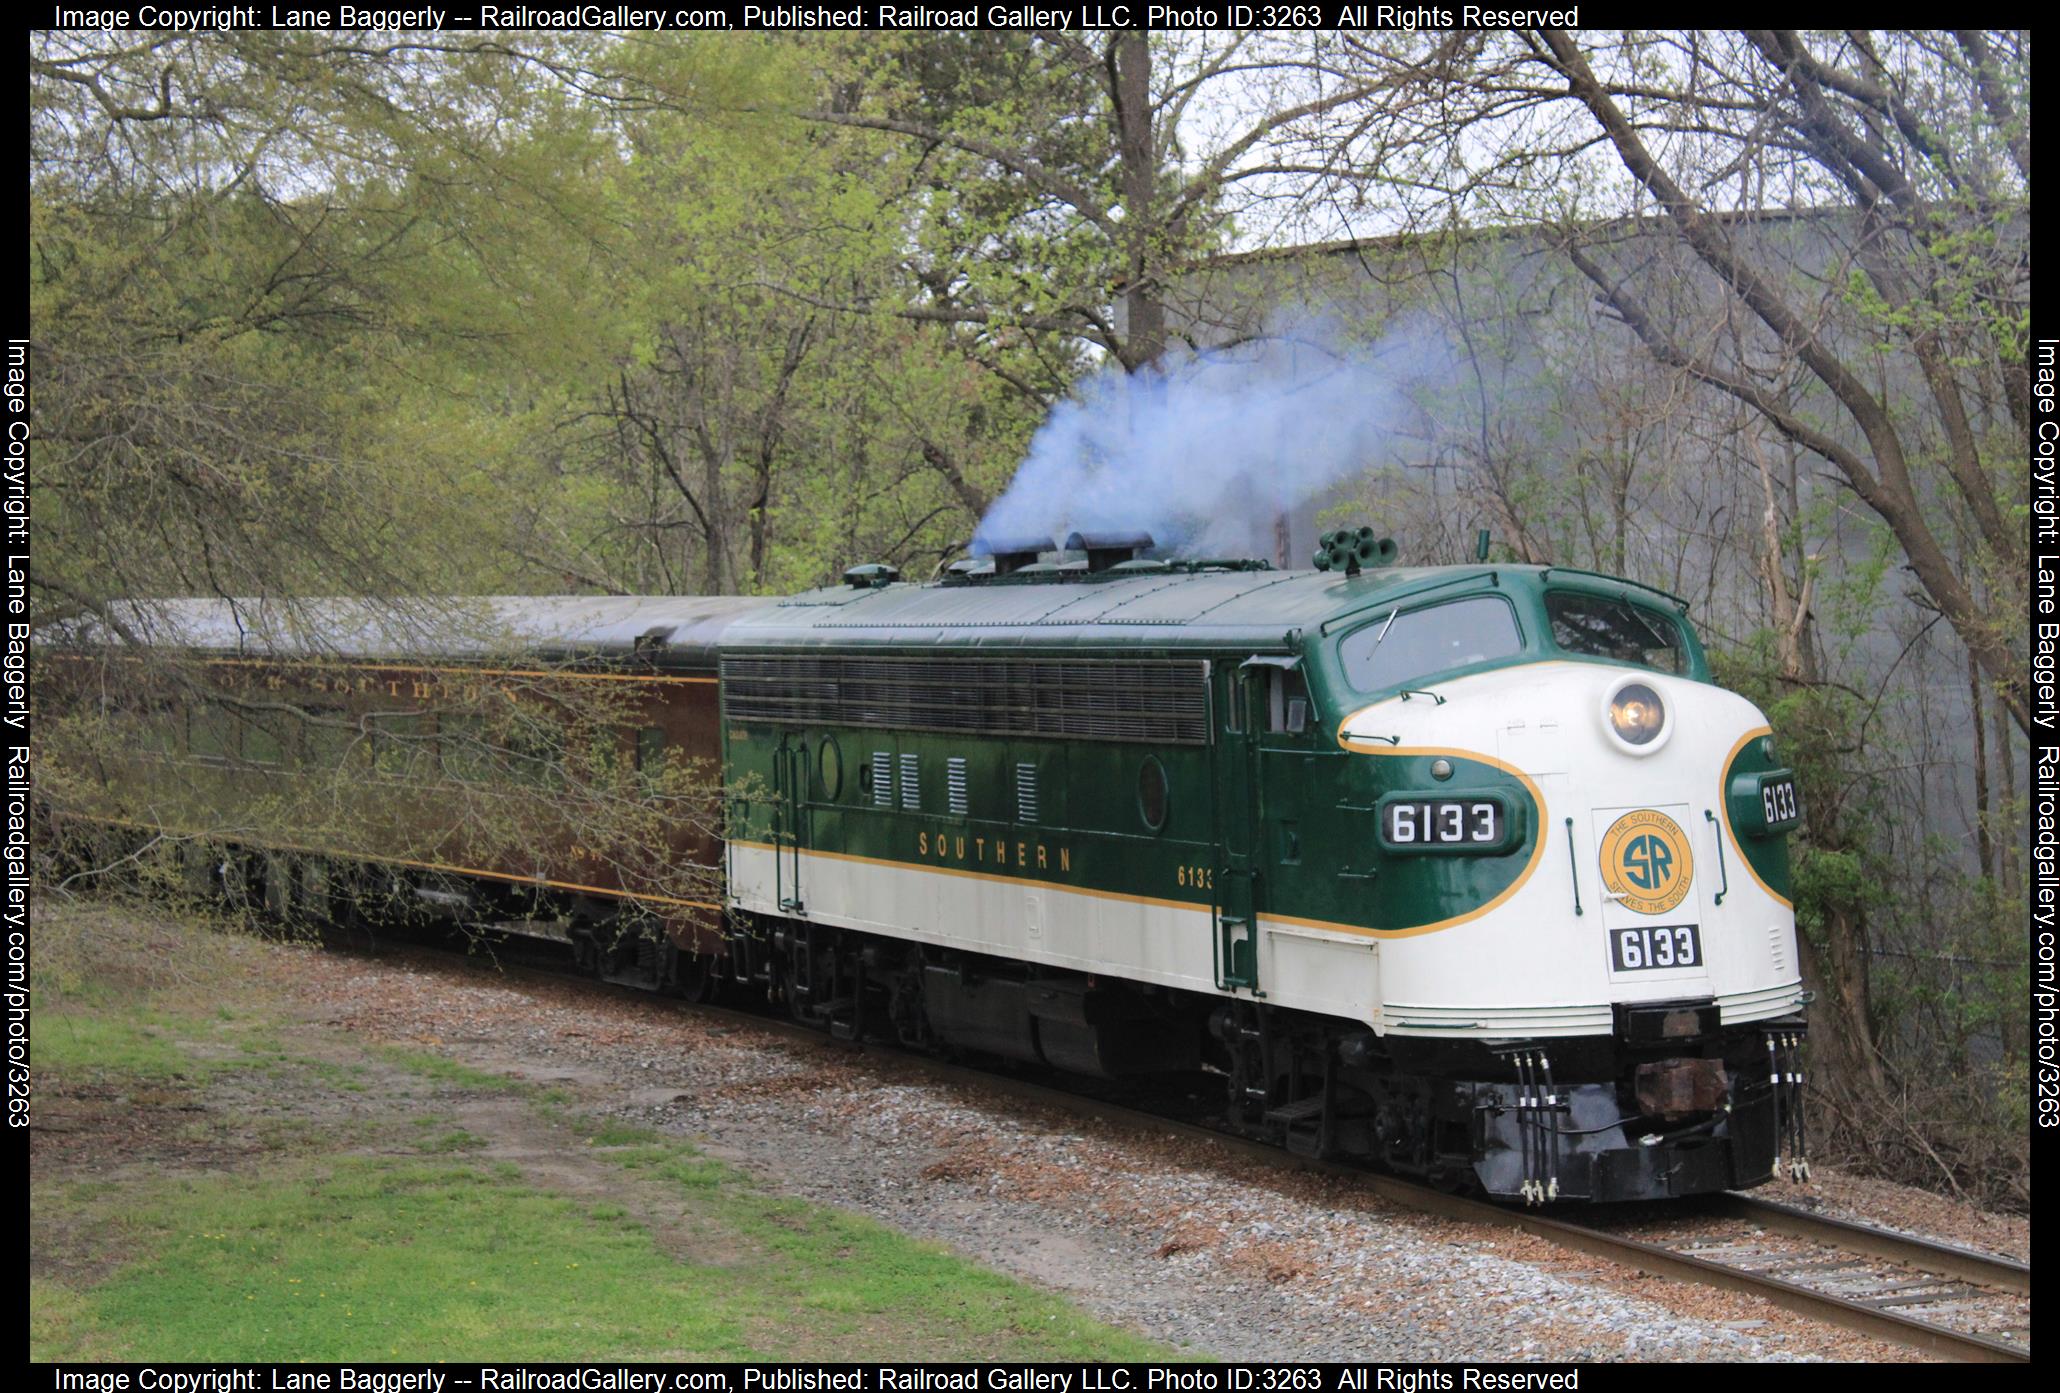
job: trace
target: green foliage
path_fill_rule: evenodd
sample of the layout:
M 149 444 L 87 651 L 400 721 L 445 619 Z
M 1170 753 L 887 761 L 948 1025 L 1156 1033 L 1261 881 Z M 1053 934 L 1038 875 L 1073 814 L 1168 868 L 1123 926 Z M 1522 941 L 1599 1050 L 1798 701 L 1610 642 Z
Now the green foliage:
M 89 39 L 49 41 L 52 64 L 116 85 L 146 80 L 154 63 L 171 63 L 202 119 L 146 128 L 111 118 L 56 80 L 39 83 L 30 214 L 30 289 L 38 379 L 40 598 L 62 612 L 147 593 L 400 593 L 469 588 L 491 538 L 453 524 L 479 495 L 478 394 L 538 371 L 559 375 L 600 336 L 601 324 L 567 322 L 567 295 L 581 284 L 565 237 L 598 230 L 567 217 L 584 203 L 577 174 L 602 134 L 570 120 L 564 102 L 503 63 L 490 89 L 476 65 L 402 67 L 352 60 L 307 34 L 181 40 L 158 52 L 97 50 Z
M 1871 911 L 1881 906 L 1890 879 L 1878 853 L 1879 839 L 1853 836 L 1850 828 L 1876 826 L 1883 813 L 1871 782 L 1850 775 L 1861 749 L 1859 730 L 1864 712 L 1853 694 L 1834 687 L 1802 685 L 1784 680 L 1774 656 L 1776 636 L 1762 630 L 1743 648 L 1710 654 L 1714 677 L 1751 699 L 1768 715 L 1781 761 L 1796 771 L 1805 814 L 1804 826 L 1789 840 L 1798 930 L 1823 950 L 1828 926 L 1836 921 L 1865 924 Z
M 858 132 L 812 137 L 785 112 L 818 105 L 841 68 L 822 47 L 777 40 L 648 44 L 533 38 L 516 48 L 462 42 L 401 61 L 285 35 L 194 36 L 145 50 L 56 35 L 38 45 L 33 72 L 30 286 L 38 387 L 40 614 L 57 616 L 144 594 L 371 595 L 589 587 L 662 592 L 783 589 L 832 577 L 853 559 L 919 560 L 949 551 L 1021 443 L 1030 417 L 1003 381 L 953 347 L 944 328 L 891 316 L 906 293 L 908 151 Z M 191 120 L 137 121 L 167 75 Z M 669 95 L 649 107 L 595 99 L 627 84 Z M 95 103 L 83 75 L 135 107 Z
M 1883 881 L 1869 871 L 1864 854 L 1851 850 L 1829 850 L 1798 839 L 1791 852 L 1797 928 L 1821 950 L 1828 945 L 1829 925 L 1834 916 L 1857 917 L 1884 899 Z
M 1782 761 L 1797 769 L 1806 822 L 1789 841 L 1798 931 L 1826 973 L 1860 973 L 1867 1035 L 1884 1057 L 1886 1091 L 1867 1105 L 1917 1112 L 1925 1147 L 1910 1148 L 1901 1125 L 1873 1136 L 1852 1129 L 1836 1139 L 1849 1153 L 1892 1174 L 1936 1185 L 1941 1180 L 2012 1208 L 2025 1203 L 2022 1123 L 2027 1107 L 2023 1002 L 2030 980 L 2021 890 L 1966 871 L 1960 848 L 1928 832 L 1930 810 L 1909 807 L 1879 770 L 1899 758 L 1870 718 L 1878 703 L 1832 684 L 1804 684 L 1782 677 L 1773 633 L 1761 631 L 1740 647 L 1711 654 L 1717 679 L 1749 696 L 1768 713 Z M 1849 594 L 1867 594 L 1881 583 L 1880 570 L 1861 565 L 1848 578 Z M 1847 1010 L 1842 992 L 1821 992 L 1815 1010 L 1822 1024 Z M 1865 608 L 1846 609 L 1834 593 L 1824 611 L 1869 623 Z M 1834 1077 L 1826 1086 L 1848 1091 L 1856 1080 Z

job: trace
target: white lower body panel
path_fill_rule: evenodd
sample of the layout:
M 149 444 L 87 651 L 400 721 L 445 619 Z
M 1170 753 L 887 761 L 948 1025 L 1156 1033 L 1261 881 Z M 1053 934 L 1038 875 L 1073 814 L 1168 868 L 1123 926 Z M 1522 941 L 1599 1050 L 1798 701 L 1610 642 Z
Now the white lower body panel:
M 1213 914 L 1203 907 L 1084 891 L 984 874 L 910 866 L 823 853 L 781 851 L 785 874 L 776 882 L 773 849 L 737 844 L 730 848 L 731 903 L 736 908 L 1058 968 L 1220 996 L 1254 995 L 1217 987 Z M 1607 1035 L 1615 1026 L 1609 1001 L 1562 1004 L 1546 1002 L 1482 1005 L 1384 1003 L 1382 996 L 1382 941 L 1260 915 L 1259 993 L 1269 1004 L 1365 1022 L 1382 1033 L 1450 1039 L 1503 1039 Z M 1725 1024 L 1771 1018 L 1797 1009 L 1802 993 L 1797 981 L 1717 997 Z M 1440 952 L 1434 936 L 1386 946 L 1404 952 Z M 781 891 L 792 897 L 798 864 L 801 908 L 781 909 Z

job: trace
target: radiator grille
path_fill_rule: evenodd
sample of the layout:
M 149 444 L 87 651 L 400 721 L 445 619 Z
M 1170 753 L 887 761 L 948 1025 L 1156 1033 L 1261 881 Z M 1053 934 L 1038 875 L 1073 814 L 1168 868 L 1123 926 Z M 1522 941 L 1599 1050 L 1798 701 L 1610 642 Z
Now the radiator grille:
M 779 656 L 725 656 L 721 662 L 724 708 L 729 719 L 801 726 L 836 725 L 891 729 L 1197 745 L 1208 742 L 1206 668 L 1201 660 L 990 659 L 967 657 Z
M 947 801 L 949 814 L 965 816 L 969 810 L 967 774 L 967 760 L 962 757 L 948 757 L 947 762 Z

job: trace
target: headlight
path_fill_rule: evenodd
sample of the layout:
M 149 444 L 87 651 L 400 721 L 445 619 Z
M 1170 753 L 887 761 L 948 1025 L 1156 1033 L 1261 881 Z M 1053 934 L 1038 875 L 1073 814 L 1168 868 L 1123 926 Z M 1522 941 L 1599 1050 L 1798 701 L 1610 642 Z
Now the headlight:
M 1652 753 L 1666 743 L 1670 733 L 1670 716 L 1664 701 L 1651 685 L 1635 680 L 1624 680 L 1611 687 L 1603 706 L 1603 716 L 1609 732 L 1619 747 L 1628 753 L 1644 755 Z
M 1652 689 L 1641 684 L 1634 684 L 1620 690 L 1611 701 L 1609 710 L 1612 727 L 1621 738 L 1634 745 L 1646 745 L 1656 738 L 1664 727 L 1666 716 L 1664 705 Z

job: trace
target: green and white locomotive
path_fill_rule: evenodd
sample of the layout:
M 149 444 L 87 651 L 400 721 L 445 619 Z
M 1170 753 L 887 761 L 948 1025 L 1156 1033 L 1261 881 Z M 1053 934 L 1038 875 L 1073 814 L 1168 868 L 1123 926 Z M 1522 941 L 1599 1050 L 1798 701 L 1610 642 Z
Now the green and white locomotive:
M 797 1014 L 849 1035 L 881 1035 L 1115 1077 L 1214 1067 L 1226 1074 L 1234 1120 L 1307 1152 L 1364 1157 L 1403 1172 L 1527 1201 L 1641 1199 L 1748 1186 L 1802 1166 L 1799 1051 L 1805 1022 L 1784 836 L 1799 821 L 1795 782 L 1753 704 L 1715 685 L 1680 600 L 1622 579 L 1553 566 L 1395 567 L 1392 545 L 1337 533 L 1314 571 L 1142 558 L 1148 537 L 1075 537 L 1007 544 L 929 584 L 902 584 L 883 566 L 742 615 L 718 638 L 723 769 L 737 808 L 726 853 L 730 972 L 784 994 Z
M 1798 823 L 1796 787 L 1758 710 L 1713 683 L 1682 603 L 1637 583 L 1576 570 L 1499 564 L 1406 568 L 1372 535 L 1333 535 L 1316 570 L 1146 557 L 1149 537 L 1080 536 L 996 546 L 923 585 L 860 566 L 839 586 L 786 598 L 512 597 L 481 601 L 484 638 L 390 634 L 370 607 L 344 602 L 146 601 L 136 617 L 191 661 L 178 681 L 158 680 L 134 643 L 88 628 L 49 643 L 46 710 L 90 707 L 136 720 L 127 759 L 97 756 L 72 818 L 137 838 L 170 831 L 195 850 L 186 871 L 222 893 L 328 918 L 383 906 L 563 940 L 602 977 L 704 995 L 722 989 L 763 995 L 830 1031 L 1110 1077 L 1225 1080 L 1235 1123 L 1308 1153 L 1364 1158 L 1433 1181 L 1528 1201 L 1650 1198 L 1746 1186 L 1803 1166 L 1801 987 L 1784 836 Z M 648 771 L 719 770 L 723 823 L 589 820 L 568 776 L 583 769 L 605 804 L 664 801 Z

